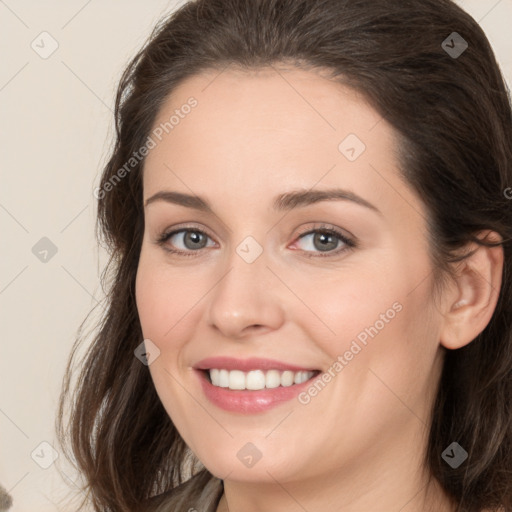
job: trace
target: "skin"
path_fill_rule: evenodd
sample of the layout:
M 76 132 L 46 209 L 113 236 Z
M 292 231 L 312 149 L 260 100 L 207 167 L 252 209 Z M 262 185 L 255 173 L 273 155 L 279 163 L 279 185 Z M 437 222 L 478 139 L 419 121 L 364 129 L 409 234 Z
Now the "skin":
M 164 122 L 192 96 L 199 102 L 148 154 L 143 177 L 144 201 L 160 191 L 169 190 L 202 196 L 211 204 L 214 214 L 158 200 L 145 206 L 145 231 L 136 283 L 136 299 L 144 336 L 158 346 L 161 354 L 149 367 L 159 398 L 185 441 L 212 474 L 224 480 L 224 493 L 218 511 L 394 511 L 455 510 L 435 482 L 428 494 L 423 457 L 427 441 L 430 412 L 446 351 L 468 344 L 489 322 L 501 285 L 502 250 L 480 249 L 460 267 L 457 279 L 447 284 L 441 297 L 434 296 L 426 226 L 427 213 L 421 199 L 399 177 L 393 129 L 356 92 L 311 71 L 273 68 L 248 73 L 233 69 L 203 73 L 180 83 L 161 109 L 154 125 Z M 403 307 L 306 406 L 294 399 L 263 413 L 247 415 L 221 410 L 206 399 L 192 368 L 199 360 L 209 356 L 264 357 L 327 371 L 361 331 L 375 324 L 395 302 Z M 273 197 L 293 190 L 328 189 L 338 187 L 349 190 L 375 206 L 380 213 L 348 200 L 324 201 L 280 213 L 272 210 Z M 355 248 L 334 254 L 344 243 L 334 240 L 328 257 L 311 234 L 299 240 L 300 234 L 318 228 L 320 224 L 330 225 L 358 242 Z M 162 246 L 156 242 L 163 231 L 190 226 L 207 231 L 207 246 L 197 251 L 178 234 Z M 348 134 L 356 134 L 367 149 L 352 163 L 337 148 Z M 235 250 L 247 236 L 252 236 L 264 251 L 253 263 L 246 263 Z M 262 453 L 261 459 L 249 469 L 236 457 L 239 450 L 250 441 Z M 190 258 L 165 251 L 166 247 L 195 253 Z

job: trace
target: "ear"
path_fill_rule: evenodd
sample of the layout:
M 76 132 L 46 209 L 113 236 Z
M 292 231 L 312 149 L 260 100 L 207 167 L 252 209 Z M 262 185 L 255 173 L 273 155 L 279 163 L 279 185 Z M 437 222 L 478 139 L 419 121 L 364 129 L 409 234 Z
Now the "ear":
M 469 249 L 475 251 L 459 264 L 456 272 L 455 281 L 447 292 L 447 299 L 444 303 L 444 319 L 441 331 L 440 342 L 446 349 L 458 349 L 470 343 L 483 331 L 488 324 L 494 312 L 498 299 L 502 281 L 503 263 L 504 258 L 502 246 L 486 247 L 472 242 Z M 494 230 L 478 233 L 480 239 L 485 238 L 486 241 L 501 242 L 502 238 Z

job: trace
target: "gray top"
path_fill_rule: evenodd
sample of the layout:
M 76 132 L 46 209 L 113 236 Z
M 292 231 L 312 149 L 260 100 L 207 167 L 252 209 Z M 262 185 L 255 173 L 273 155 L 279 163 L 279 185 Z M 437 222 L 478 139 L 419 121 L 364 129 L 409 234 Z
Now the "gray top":
M 142 508 L 144 512 L 216 512 L 218 505 L 223 493 L 223 484 L 222 480 L 213 476 L 207 470 L 202 470 L 191 478 L 176 488 L 154 497 L 149 500 L 146 508 Z

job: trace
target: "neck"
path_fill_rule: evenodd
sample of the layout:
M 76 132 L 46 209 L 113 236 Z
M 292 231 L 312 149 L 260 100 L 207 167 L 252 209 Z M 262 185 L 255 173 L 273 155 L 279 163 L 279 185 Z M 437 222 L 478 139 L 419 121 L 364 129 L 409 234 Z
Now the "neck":
M 324 512 L 336 506 L 335 510 L 339 512 L 380 512 L 384 511 L 417 512 L 454 512 L 456 508 L 455 504 L 446 494 L 437 482 L 417 488 L 401 488 L 398 482 L 379 499 L 376 491 L 356 497 L 354 492 L 341 494 L 339 485 L 335 489 L 325 484 L 316 488 L 284 484 L 268 485 L 263 486 L 224 481 L 224 491 L 216 512 L 262 512 L 270 510 L 274 512 L 289 512 L 293 511 Z M 397 493 L 392 496 L 393 491 Z
M 324 512 L 329 509 L 341 512 L 376 512 L 389 511 L 412 512 L 454 512 L 456 508 L 455 504 L 436 481 L 423 467 L 423 452 L 417 448 L 425 445 L 425 431 L 419 440 L 418 431 L 413 429 L 409 437 L 402 435 L 381 452 L 375 445 L 372 456 L 360 457 L 361 460 L 306 479 L 287 479 L 280 477 L 275 469 L 268 468 L 266 481 L 249 482 L 232 479 L 224 479 L 224 493 L 216 512 L 286 512 L 306 510 L 310 512 Z

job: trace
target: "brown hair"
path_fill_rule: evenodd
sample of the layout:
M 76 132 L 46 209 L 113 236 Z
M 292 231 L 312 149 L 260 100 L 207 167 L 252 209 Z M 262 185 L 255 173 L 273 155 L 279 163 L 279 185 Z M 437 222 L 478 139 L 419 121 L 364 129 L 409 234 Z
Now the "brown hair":
M 502 287 L 492 319 L 482 333 L 464 348 L 447 352 L 434 408 L 425 465 L 458 505 L 458 511 L 479 512 L 484 508 L 512 510 L 512 244 L 512 204 L 506 192 L 512 185 L 512 117 L 510 97 L 489 43 L 480 26 L 451 0 L 201 0 L 187 3 L 157 26 L 146 45 L 133 59 L 120 80 L 115 106 L 116 142 L 98 188 L 98 238 L 110 250 L 111 258 L 102 276 L 102 285 L 107 291 L 106 310 L 78 371 L 74 369 L 80 342 L 86 339 L 81 328 L 66 373 L 57 421 L 58 432 L 63 446 L 69 441 L 76 464 L 83 476 L 96 511 L 137 511 L 150 496 L 175 488 L 199 468 L 185 469 L 191 455 L 159 400 L 147 368 L 134 357 L 134 350 L 143 340 L 135 300 L 135 280 L 144 227 L 141 174 L 143 159 L 112 187 L 105 187 L 147 139 L 162 103 L 182 80 L 206 70 L 222 70 L 229 65 L 248 70 L 288 62 L 302 68 L 329 69 L 333 78 L 358 90 L 400 135 L 401 173 L 427 206 L 433 261 L 440 276 L 447 276 L 457 251 L 470 241 L 492 245 L 475 237 L 477 232 L 489 229 L 501 234 L 505 260 Z M 455 440 L 470 454 L 467 460 L 455 470 L 445 463 L 440 454 Z M 441 44 L 455 31 L 469 44 L 460 56 L 450 55 Z M 78 375 L 74 395 L 70 393 L 73 375 Z M 66 403 L 71 415 L 65 422 Z

